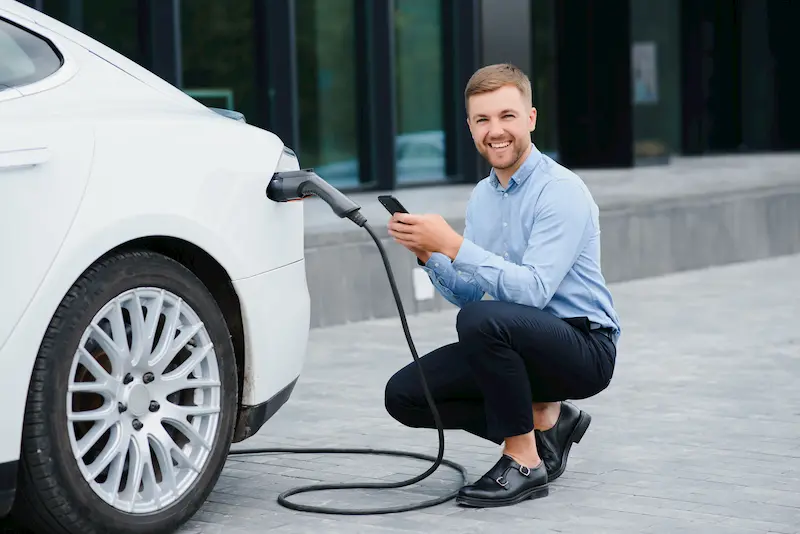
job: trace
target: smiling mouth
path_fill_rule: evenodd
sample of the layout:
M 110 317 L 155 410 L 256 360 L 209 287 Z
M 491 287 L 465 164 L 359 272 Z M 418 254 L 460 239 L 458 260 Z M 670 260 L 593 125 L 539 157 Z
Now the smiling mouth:
M 504 141 L 506 142 L 494 143 L 488 143 L 488 146 L 493 149 L 502 149 L 507 147 L 512 143 L 509 141 Z

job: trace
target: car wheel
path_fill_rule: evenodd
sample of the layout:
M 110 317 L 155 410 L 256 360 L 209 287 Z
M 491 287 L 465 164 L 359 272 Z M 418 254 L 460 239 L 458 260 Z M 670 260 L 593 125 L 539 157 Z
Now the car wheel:
M 237 404 L 237 383 L 234 353 L 227 325 L 212 295 L 191 271 L 168 257 L 149 252 L 124 252 L 102 260 L 85 272 L 60 304 L 45 334 L 33 369 L 24 420 L 18 500 L 15 511 L 16 520 L 39 531 L 74 533 L 147 533 L 172 532 L 200 509 L 219 477 L 230 447 Z

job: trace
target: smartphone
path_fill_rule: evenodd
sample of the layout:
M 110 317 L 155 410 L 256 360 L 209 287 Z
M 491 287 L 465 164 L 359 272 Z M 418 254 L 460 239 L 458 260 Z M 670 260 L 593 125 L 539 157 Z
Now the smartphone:
M 409 213 L 405 208 L 396 198 L 391 195 L 379 195 L 378 198 L 379 202 L 386 208 L 389 213 L 393 215 L 398 212 L 405 213 Z

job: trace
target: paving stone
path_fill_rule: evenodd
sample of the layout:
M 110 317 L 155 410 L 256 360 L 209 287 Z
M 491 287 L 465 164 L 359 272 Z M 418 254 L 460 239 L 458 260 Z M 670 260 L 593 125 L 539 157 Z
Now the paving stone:
M 331 533 L 399 534 L 404 533 L 475 533 L 520 528 L 527 532 L 646 534 L 682 532 L 709 534 L 800 533 L 800 391 L 796 386 L 800 363 L 800 256 L 791 256 L 611 285 L 624 327 L 614 379 L 606 392 L 576 404 L 593 414 L 593 424 L 581 443 L 573 448 L 566 473 L 552 484 L 550 496 L 506 508 L 483 510 L 462 509 L 450 502 L 428 509 L 399 514 L 333 516 L 301 513 L 283 508 L 276 501 L 279 492 L 314 483 L 403 480 L 425 471 L 430 463 L 414 459 L 349 455 L 295 455 L 231 456 L 219 483 L 200 513 L 181 530 L 180 534 Z M 233 447 L 363 447 L 410 450 L 435 456 L 439 448 L 435 430 L 403 428 L 387 415 L 383 406 L 383 387 L 392 373 L 412 360 L 397 318 L 312 330 L 306 367 L 291 400 L 254 438 Z M 293 502 L 350 508 L 406 505 L 456 490 L 459 484 L 459 474 L 444 467 L 420 484 L 395 490 L 330 491 L 296 495 Z M 460 431 L 446 431 L 446 457 L 467 466 L 471 482 L 493 464 L 501 448 Z M 408 318 L 420 354 L 455 339 L 454 322 L 457 310 L 451 308 Z

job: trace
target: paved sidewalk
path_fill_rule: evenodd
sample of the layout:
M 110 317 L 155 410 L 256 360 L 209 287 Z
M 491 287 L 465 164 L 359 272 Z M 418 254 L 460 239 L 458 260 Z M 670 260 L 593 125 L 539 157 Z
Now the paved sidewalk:
M 370 516 L 334 516 L 300 513 L 281 508 L 275 500 L 280 491 L 317 481 L 334 482 L 405 479 L 426 470 L 428 463 L 388 457 L 363 458 L 335 455 L 232 457 L 209 501 L 181 533 L 363 533 L 367 534 L 516 532 L 633 533 L 800 533 L 800 279 L 800 255 L 613 285 L 613 291 L 625 327 L 612 387 L 596 398 L 578 403 L 595 417 L 589 431 L 572 452 L 566 473 L 551 486 L 550 496 L 511 507 L 488 510 L 461 509 L 451 502 L 419 512 Z M 382 403 L 383 385 L 394 371 L 411 360 L 397 318 L 313 331 L 308 364 L 293 398 L 256 436 L 238 447 L 303 446 L 396 448 L 437 454 L 436 431 L 405 429 L 386 415 Z M 402 490 L 327 492 L 296 496 L 295 502 L 345 507 L 371 507 L 409 503 L 439 495 L 457 487 L 458 474 L 444 467 L 420 485 Z M 461 432 L 446 432 L 446 457 L 467 465 L 471 480 L 491 467 L 500 449 Z M 419 353 L 454 339 L 455 310 L 409 318 Z

